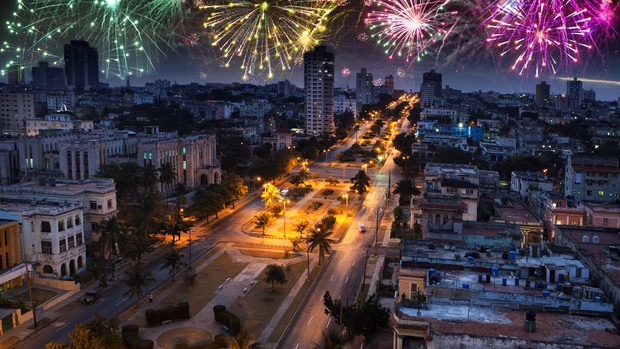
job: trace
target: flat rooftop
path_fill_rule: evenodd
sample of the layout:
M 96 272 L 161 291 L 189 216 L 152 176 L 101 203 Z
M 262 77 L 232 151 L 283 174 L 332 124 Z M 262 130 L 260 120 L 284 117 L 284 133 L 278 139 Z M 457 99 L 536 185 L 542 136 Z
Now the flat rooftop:
M 500 216 L 494 220 L 498 222 L 512 223 L 524 225 L 524 224 L 533 225 L 542 225 L 542 223 L 531 211 L 518 201 L 511 201 L 511 206 L 503 206 L 495 205 L 495 209 Z
M 571 345 L 579 345 L 588 347 L 595 346 L 610 348 L 620 348 L 620 336 L 613 333 L 616 327 L 613 322 L 604 318 L 584 317 L 564 314 L 544 313 L 540 312 L 536 314 L 536 332 L 530 334 L 524 330 L 525 311 L 521 311 L 470 306 L 466 305 L 436 304 L 428 304 L 428 309 L 420 308 L 421 316 L 416 316 L 417 308 L 398 306 L 395 312 L 399 319 L 425 321 L 430 322 L 433 333 L 438 333 L 507 338 L 516 340 L 537 341 L 557 344 L 560 348 L 562 344 Z

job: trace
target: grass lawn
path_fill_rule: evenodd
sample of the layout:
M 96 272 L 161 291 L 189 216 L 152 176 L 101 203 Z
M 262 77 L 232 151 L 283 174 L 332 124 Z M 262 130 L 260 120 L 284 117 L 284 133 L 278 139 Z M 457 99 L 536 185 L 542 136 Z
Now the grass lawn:
M 213 297 L 215 289 L 228 278 L 233 278 L 246 267 L 248 263 L 236 263 L 227 253 L 223 253 L 209 265 L 197 274 L 193 284 L 185 284 L 182 279 L 183 275 L 180 275 L 176 282 L 178 286 L 177 291 L 170 294 L 165 299 L 158 299 L 156 303 L 158 307 L 163 307 L 171 305 L 176 305 L 180 302 L 188 301 L 190 304 L 190 316 L 192 317 L 202 309 Z
M 261 280 L 257 283 L 245 297 L 240 297 L 228 309 L 239 317 L 243 327 L 252 337 L 256 338 L 260 336 L 265 327 L 269 322 L 283 301 L 287 296 L 301 275 L 307 271 L 307 265 L 305 261 L 290 265 L 290 270 L 285 269 L 285 271 L 288 282 L 283 285 L 276 285 L 275 290 L 268 284 Z M 265 275 L 263 271 L 260 275 Z
M 32 287 L 32 294 L 34 302 L 37 306 L 41 305 L 57 295 L 59 294 L 53 291 Z M 21 299 L 25 301 L 29 301 L 30 299 L 28 291 L 27 290 L 23 292 L 14 296 L 14 297 L 10 298 L 15 301 Z
M 292 254 L 287 257 L 284 252 L 285 251 L 265 251 L 255 250 L 243 249 L 239 249 L 239 250 L 243 255 L 255 257 L 260 258 L 283 259 L 286 259 L 294 257 Z
M 277 325 L 274 330 L 270 335 L 267 341 L 269 343 L 275 343 L 279 340 L 287 326 L 292 319 L 294 314 L 301 303 L 306 294 L 309 290 L 312 283 L 317 277 L 321 269 L 316 263 L 311 271 L 309 280 L 305 282 L 293 300 L 290 306 L 284 314 L 282 318 Z

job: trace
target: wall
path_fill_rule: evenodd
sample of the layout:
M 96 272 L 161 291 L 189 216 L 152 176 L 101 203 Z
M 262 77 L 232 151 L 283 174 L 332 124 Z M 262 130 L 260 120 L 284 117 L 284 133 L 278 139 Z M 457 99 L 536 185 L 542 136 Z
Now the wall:
M 33 284 L 37 284 L 46 286 L 66 291 L 70 291 L 77 292 L 80 290 L 80 284 L 76 283 L 72 280 L 66 280 L 54 279 L 42 278 L 37 275 L 35 275 L 32 280 Z
M 521 348 L 522 349 L 583 349 L 585 346 L 577 345 L 571 345 L 564 343 L 554 343 L 534 342 L 529 340 L 492 337 L 481 337 L 458 334 L 444 334 L 434 333 L 431 341 L 427 342 L 427 349 L 442 349 L 446 348 L 475 349 L 482 348 L 505 349 Z

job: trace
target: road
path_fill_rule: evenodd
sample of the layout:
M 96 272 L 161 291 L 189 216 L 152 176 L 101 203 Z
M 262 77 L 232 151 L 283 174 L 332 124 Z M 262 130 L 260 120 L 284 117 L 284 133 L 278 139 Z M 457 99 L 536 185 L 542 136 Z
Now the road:
M 330 329 L 338 332 L 338 327 L 324 311 L 323 296 L 325 292 L 329 291 L 333 299 L 340 299 L 345 303 L 353 303 L 364 277 L 366 264 L 368 256 L 374 253 L 375 234 L 377 225 L 377 208 L 379 208 L 379 218 L 384 213 L 382 209 L 385 205 L 386 194 L 389 178 L 388 173 L 392 173 L 391 183 L 394 184 L 396 180 L 392 156 L 390 155 L 379 170 L 368 170 L 369 175 L 373 181 L 373 185 L 367 194 L 361 210 L 357 212 L 350 227 L 341 243 L 333 247 L 334 254 L 309 295 L 306 302 L 278 347 L 282 349 L 307 349 L 314 348 L 315 343 L 322 344 L 323 332 L 327 333 Z M 359 223 L 365 224 L 368 233 L 362 234 L 358 232 Z M 384 248 L 379 251 L 384 252 Z

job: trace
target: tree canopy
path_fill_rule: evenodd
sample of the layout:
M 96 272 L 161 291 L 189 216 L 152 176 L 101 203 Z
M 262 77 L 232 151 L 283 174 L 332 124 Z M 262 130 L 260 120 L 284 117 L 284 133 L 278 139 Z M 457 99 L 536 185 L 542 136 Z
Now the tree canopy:
M 275 264 L 269 264 L 267 267 L 265 274 L 266 274 L 264 281 L 271 284 L 273 289 L 275 289 L 275 285 L 276 283 L 281 285 L 285 284 L 288 280 L 287 281 L 286 275 L 282 266 Z

